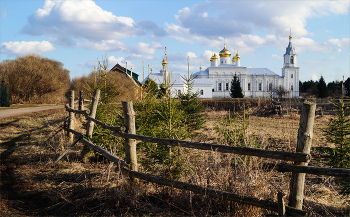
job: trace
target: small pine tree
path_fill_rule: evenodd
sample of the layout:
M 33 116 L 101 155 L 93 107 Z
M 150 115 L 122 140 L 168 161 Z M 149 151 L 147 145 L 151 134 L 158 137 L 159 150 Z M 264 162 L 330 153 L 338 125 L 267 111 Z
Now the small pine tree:
M 317 84 L 318 93 L 318 97 L 323 98 L 329 97 L 328 96 L 328 90 L 327 85 L 323 77 L 324 76 L 321 76 Z
M 331 118 L 327 126 L 323 131 L 326 138 L 327 142 L 334 144 L 336 148 L 326 147 L 319 147 L 315 149 L 320 152 L 327 153 L 325 159 L 331 166 L 339 168 L 350 168 L 350 124 L 349 111 L 348 109 L 349 105 L 345 105 L 343 99 L 341 99 L 340 102 L 333 102 L 336 109 L 336 118 Z M 338 179 L 342 187 L 340 193 L 344 195 L 350 195 L 350 180 L 346 178 L 347 179 Z
M 181 104 L 181 109 L 184 111 L 185 115 L 184 124 L 187 126 L 188 132 L 192 131 L 195 129 L 199 129 L 205 122 L 204 115 L 201 113 L 205 110 L 204 109 L 203 105 L 199 103 L 198 99 L 199 93 L 198 91 L 194 93 L 192 91 L 194 82 L 194 78 L 192 72 L 190 75 L 188 72 L 188 76 L 181 76 L 183 79 L 186 86 L 187 91 L 184 93 L 179 93 L 178 96 L 180 100 Z
M 153 79 L 148 78 L 145 83 L 146 93 L 147 94 L 146 97 L 156 98 L 158 96 L 159 92 L 158 86 L 155 81 L 151 80 Z
M 233 98 L 242 98 L 244 97 L 241 86 L 240 87 L 240 82 L 236 74 L 236 72 L 234 76 L 234 77 L 231 82 L 230 96 Z
M 8 88 L 3 78 L 0 85 L 0 107 L 9 107 L 10 105 L 9 99 Z

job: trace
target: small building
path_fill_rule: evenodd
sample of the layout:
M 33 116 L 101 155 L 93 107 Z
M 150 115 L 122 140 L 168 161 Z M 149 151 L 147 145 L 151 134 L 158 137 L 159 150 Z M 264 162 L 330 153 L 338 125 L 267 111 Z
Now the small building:
M 131 100 L 133 101 L 139 99 L 141 96 L 141 90 L 142 84 L 138 81 L 139 75 L 131 70 L 125 68 L 118 64 L 116 64 L 110 71 L 111 75 L 111 79 L 114 79 L 116 83 L 116 87 L 119 91 L 120 97 L 119 96 L 120 101 L 125 100 Z

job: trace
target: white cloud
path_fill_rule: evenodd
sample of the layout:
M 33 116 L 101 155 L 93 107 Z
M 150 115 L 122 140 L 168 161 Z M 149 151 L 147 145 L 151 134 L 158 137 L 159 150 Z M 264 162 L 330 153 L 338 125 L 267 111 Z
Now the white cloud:
M 350 38 L 344 38 L 340 40 L 341 39 L 337 39 L 333 38 L 333 39 L 326 40 L 328 41 L 326 42 L 334 45 L 337 45 L 339 47 L 349 47 L 350 45 Z
M 18 42 L 19 41 L 15 41 L 13 42 L 5 42 L 1 44 L 1 52 L 4 53 L 12 55 L 26 54 L 31 53 L 39 53 L 39 54 L 51 51 L 56 50 L 50 42 L 46 41 L 38 42 L 40 41 L 27 41 L 29 42 L 24 41 Z
M 127 45 L 122 42 L 115 40 L 103 40 L 99 42 L 86 41 L 82 42 L 77 42 L 76 46 L 81 47 L 86 49 L 90 49 L 100 51 L 113 51 L 124 52 L 128 52 L 128 48 Z
M 149 55 L 145 56 L 138 54 L 134 54 L 130 55 L 127 59 L 140 61 L 144 61 L 153 60 L 154 58 L 154 57 Z
M 104 10 L 96 5 L 94 1 L 90 0 L 60 1 L 50 0 L 46 0 L 43 7 L 34 12 L 28 19 L 28 23 L 22 28 L 21 32 L 27 34 L 37 36 L 52 36 L 56 42 L 62 45 L 69 46 L 75 45 L 75 40 L 81 38 L 95 42 L 105 40 L 114 40 L 122 38 L 139 36 L 144 35 L 149 31 L 153 32 L 157 36 L 163 36 L 166 34 L 164 30 L 151 21 L 140 21 L 137 25 L 131 17 L 127 17 L 117 16 L 110 12 Z
M 160 49 L 162 47 L 161 44 L 154 42 L 150 43 L 152 44 L 148 44 L 141 42 L 140 41 L 137 45 L 132 48 L 130 52 L 140 54 L 146 53 L 149 54 L 155 54 L 155 50 L 158 49 Z
M 284 59 L 279 55 L 273 54 L 270 56 L 279 60 L 280 60 Z
M 195 39 L 199 39 L 199 37 L 197 37 L 191 34 L 189 28 L 185 28 L 178 25 L 173 24 L 169 24 L 165 22 L 166 29 L 164 30 L 168 33 L 168 37 L 173 38 L 181 42 L 186 43 L 193 43 L 194 38 Z
M 337 49 L 337 53 L 341 53 L 343 51 L 340 49 L 341 48 Z
M 260 1 L 253 4 L 249 1 L 215 1 L 198 4 L 191 8 L 186 7 L 178 11 L 175 17 L 180 23 L 181 27 L 189 29 L 191 34 L 208 38 L 219 37 L 239 36 L 239 34 L 244 34 L 248 35 L 252 33 L 253 29 L 267 31 L 271 34 L 276 34 L 277 37 L 287 37 L 291 28 L 292 30 L 292 35 L 296 37 L 306 36 L 308 34 L 312 35 L 314 33 L 309 33 L 306 29 L 307 19 L 318 16 L 327 16 L 331 14 L 346 14 L 349 10 L 349 1 L 332 1 Z
M 197 58 L 196 54 L 192 52 L 187 52 L 186 55 L 186 57 L 189 57 L 190 59 L 195 58 Z
M 124 57 L 119 57 L 111 56 L 107 58 L 109 59 L 108 60 L 110 68 L 114 67 L 118 62 L 120 65 L 123 64 L 125 65 L 125 61 Z
M 98 51 L 128 53 L 143 54 L 145 53 L 150 54 L 154 54 L 156 49 L 160 49 L 162 45 L 156 42 L 152 42 L 151 44 L 147 44 L 142 42 L 140 42 L 136 45 L 132 46 L 127 45 L 124 43 L 117 40 L 103 40 L 99 42 L 86 41 L 77 43 L 77 46 L 80 47 L 87 49 L 97 50 Z
M 318 76 L 316 75 L 312 75 L 311 78 L 313 81 L 317 81 L 318 80 Z
M 302 38 L 294 40 L 297 45 L 296 47 L 296 51 L 297 53 L 306 52 L 316 52 L 329 53 L 337 51 L 331 46 L 326 43 L 318 43 L 311 39 L 302 37 Z

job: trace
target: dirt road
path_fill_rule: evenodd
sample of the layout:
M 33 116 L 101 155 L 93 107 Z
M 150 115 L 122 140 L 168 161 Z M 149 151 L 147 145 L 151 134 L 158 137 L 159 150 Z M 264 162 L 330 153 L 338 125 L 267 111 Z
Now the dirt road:
M 57 106 L 46 106 L 32 107 L 22 108 L 14 109 L 10 109 L 0 110 L 0 119 L 9 117 L 14 116 L 15 116 L 27 113 L 37 112 L 47 110 L 55 109 L 64 108 L 64 105 L 59 105 Z

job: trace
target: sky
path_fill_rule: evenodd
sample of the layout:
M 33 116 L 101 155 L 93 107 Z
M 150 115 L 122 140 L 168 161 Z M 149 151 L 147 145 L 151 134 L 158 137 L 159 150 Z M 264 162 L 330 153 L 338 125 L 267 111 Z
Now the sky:
M 289 42 L 288 38 L 291 32 L 293 45 L 298 56 L 299 77 L 301 81 L 317 80 L 322 76 L 329 82 L 350 77 L 350 33 L 349 0 L 330 1 L 326 0 L 292 0 L 267 0 L 263 1 L 251 0 L 210 1 L 178 0 L 174 1 L 124 0 L 69 0 L 65 1 L 41 0 L 0 0 L 0 61 L 34 53 L 63 63 L 65 68 L 69 70 L 71 78 L 88 75 L 101 60 L 108 58 L 109 69 L 118 63 L 125 67 L 126 63 L 128 68 L 139 75 L 142 83 L 143 74 L 147 76 L 151 67 L 155 72 L 159 72 L 166 47 L 169 70 L 174 73 L 187 74 L 189 60 L 191 74 L 198 71 L 200 66 L 204 69 L 210 66 L 210 58 L 213 52 L 220 52 L 224 46 L 234 54 L 239 50 L 241 67 L 267 68 L 280 75 L 282 75 L 283 57 Z

